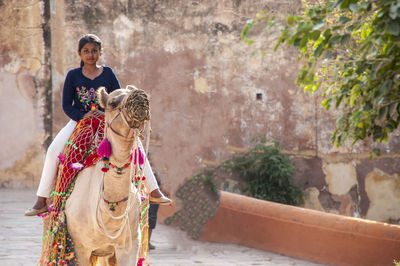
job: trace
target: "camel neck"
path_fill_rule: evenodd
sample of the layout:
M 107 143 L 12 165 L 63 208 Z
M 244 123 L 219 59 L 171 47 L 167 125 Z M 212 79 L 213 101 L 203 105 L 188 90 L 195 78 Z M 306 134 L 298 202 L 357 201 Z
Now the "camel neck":
M 110 162 L 116 165 L 121 167 L 125 164 L 130 160 L 132 144 L 133 144 L 133 140 L 126 140 L 116 135 L 109 136 L 109 140 L 111 144 L 112 153 L 110 157 Z
M 114 169 L 110 169 L 104 176 L 104 199 L 110 202 L 117 202 L 122 200 L 129 195 L 130 187 L 130 167 L 123 169 L 121 174 L 118 174 Z
M 131 151 L 133 140 L 124 139 L 114 134 L 110 134 L 112 135 L 107 136 L 110 142 L 111 146 L 112 153 L 109 159 L 110 161 L 110 166 L 109 171 L 105 173 L 104 180 L 104 199 L 110 202 L 116 202 L 120 201 L 129 196 L 130 186 L 131 181 L 130 178 L 131 168 L 130 166 L 126 167 L 129 162 L 130 164 Z M 117 214 L 121 208 L 122 210 L 126 204 L 124 203 L 115 210 Z

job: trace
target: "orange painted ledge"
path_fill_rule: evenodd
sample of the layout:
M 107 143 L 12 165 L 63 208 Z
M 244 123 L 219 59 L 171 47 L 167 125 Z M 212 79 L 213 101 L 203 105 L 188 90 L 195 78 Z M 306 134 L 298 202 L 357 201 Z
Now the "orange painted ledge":
M 220 206 L 215 216 L 207 222 L 204 233 L 200 239 L 208 241 L 235 243 L 275 252 L 289 256 L 296 257 L 322 263 L 338 265 L 358 265 L 367 266 L 394 265 L 393 259 L 400 261 L 400 226 L 332 214 L 260 200 L 232 193 L 221 191 Z

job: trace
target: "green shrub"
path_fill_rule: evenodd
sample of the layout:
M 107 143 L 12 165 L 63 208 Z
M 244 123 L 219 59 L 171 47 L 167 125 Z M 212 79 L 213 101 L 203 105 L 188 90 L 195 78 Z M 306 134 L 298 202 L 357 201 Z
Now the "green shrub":
M 284 154 L 280 153 L 280 148 L 279 143 L 275 142 L 271 145 L 258 144 L 248 152 L 240 156 L 235 157 L 223 163 L 223 168 L 226 170 L 238 171 L 241 179 L 246 182 L 246 189 L 253 197 L 265 200 L 292 205 L 300 205 L 303 201 L 303 190 L 292 181 L 291 177 L 295 170 L 288 156 Z

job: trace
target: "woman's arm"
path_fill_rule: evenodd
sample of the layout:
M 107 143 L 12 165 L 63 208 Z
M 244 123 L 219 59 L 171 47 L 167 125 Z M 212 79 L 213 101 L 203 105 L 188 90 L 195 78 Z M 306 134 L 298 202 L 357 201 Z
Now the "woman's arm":
M 109 89 L 111 90 L 109 91 L 107 92 L 109 93 L 113 91 L 121 88 L 119 81 L 117 77 L 111 67 L 110 69 L 111 75 L 110 80 L 111 78 L 111 85 Z
M 78 109 L 71 104 L 73 104 L 74 94 L 74 89 L 72 85 L 72 83 L 71 70 L 67 75 L 64 84 L 62 100 L 62 106 L 65 113 L 70 118 L 75 121 L 78 121 L 83 118 L 85 112 L 83 112 Z

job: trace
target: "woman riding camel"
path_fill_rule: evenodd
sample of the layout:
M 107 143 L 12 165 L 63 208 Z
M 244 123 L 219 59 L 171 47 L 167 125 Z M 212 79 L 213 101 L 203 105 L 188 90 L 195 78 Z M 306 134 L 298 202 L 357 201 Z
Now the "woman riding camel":
M 67 116 L 71 118 L 65 127 L 61 129 L 49 147 L 46 154 L 44 165 L 37 193 L 37 199 L 34 205 L 25 212 L 25 216 L 34 216 L 48 211 L 47 201 L 54 187 L 54 180 L 57 173 L 57 167 L 59 159 L 59 154 L 62 153 L 73 131 L 77 124 L 81 119 L 93 117 L 104 117 L 104 111 L 99 105 L 96 95 L 96 90 L 100 87 L 105 87 L 108 93 L 120 88 L 119 81 L 111 68 L 107 66 L 103 66 L 96 64 L 102 54 L 102 44 L 100 39 L 96 35 L 90 34 L 86 34 L 79 40 L 78 53 L 81 59 L 81 66 L 69 71 L 66 77 L 64 84 L 62 100 L 62 107 Z M 148 175 L 146 178 L 147 185 L 150 192 L 150 203 L 168 204 L 172 201 L 163 195 L 158 186 L 151 168 L 147 159 L 145 165 Z

